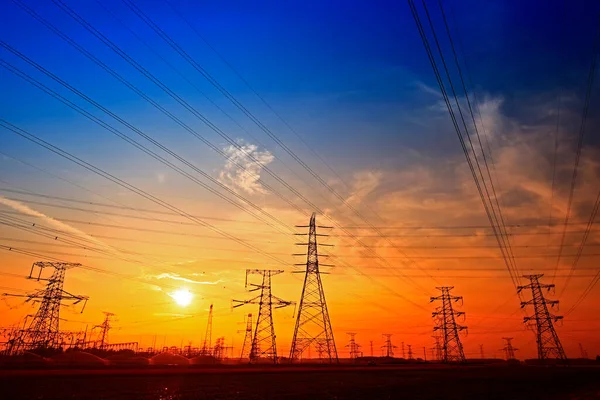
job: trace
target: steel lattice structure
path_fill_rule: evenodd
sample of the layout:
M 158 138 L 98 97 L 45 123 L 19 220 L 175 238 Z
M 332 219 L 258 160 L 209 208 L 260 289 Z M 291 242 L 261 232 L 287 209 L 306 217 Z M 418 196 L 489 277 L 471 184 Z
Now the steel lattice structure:
M 517 349 L 512 346 L 512 342 L 513 338 L 511 337 L 503 337 L 502 339 L 506 341 L 506 343 L 505 347 L 501 349 L 501 350 L 505 352 L 505 356 L 506 360 L 516 360 L 515 351 L 519 350 Z
M 211 352 L 212 332 L 213 309 L 213 304 L 211 304 L 209 310 L 206 331 L 203 343 L 200 354 L 204 356 L 208 356 Z
M 381 347 L 384 351 L 384 356 L 390 358 L 394 357 L 394 354 L 393 349 L 398 347 L 394 345 L 393 345 L 391 340 L 392 334 L 382 334 L 382 336 L 386 339 L 383 346 Z
M 100 328 L 100 332 L 99 347 L 101 349 L 105 349 L 108 344 L 108 332 L 112 327 L 110 323 L 112 318 L 115 314 L 108 312 L 104 312 L 105 318 L 102 324 L 94 326 L 93 328 Z
M 357 343 L 355 339 L 356 333 L 352 332 L 350 332 L 346 334 L 350 336 L 349 342 L 345 347 L 349 347 L 349 354 L 351 359 L 355 359 L 361 356 L 361 353 L 359 349 L 361 345 Z
M 259 310 L 249 358 L 251 363 L 257 362 L 261 359 L 271 359 L 273 363 L 277 363 L 276 337 L 274 327 L 272 310 L 273 312 L 273 307 L 278 308 L 289 306 L 296 303 L 291 301 L 286 301 L 272 295 L 272 276 L 280 274 L 284 272 L 283 270 L 252 270 L 248 269 L 246 272 L 246 289 L 249 284 L 252 288 L 248 290 L 252 292 L 260 290 L 260 295 L 248 300 L 232 300 L 237 304 L 232 307 L 236 308 L 246 304 L 259 304 Z M 262 276 L 262 284 L 248 283 L 248 275 L 257 274 Z
M 246 323 L 246 328 L 243 332 L 245 333 L 244 339 L 240 355 L 240 360 L 250 359 L 250 353 L 252 342 L 252 313 L 248 313 Z
M 534 316 L 530 316 L 524 317 L 524 323 L 535 329 L 538 352 L 538 359 L 543 360 L 554 358 L 562 360 L 566 360 L 566 355 L 554 327 L 554 322 L 562 320 L 562 316 L 551 314 L 548 309 L 548 303 L 551 308 L 558 305 L 559 300 L 547 300 L 544 296 L 543 289 L 547 289 L 549 292 L 555 288 L 555 284 L 542 284 L 538 281 L 544 274 L 539 274 L 535 275 L 524 275 L 524 278 L 531 280 L 528 285 L 518 286 L 518 293 L 525 289 L 531 290 L 532 295 L 532 299 L 521 303 L 521 309 L 531 304 L 534 309 Z
M 464 317 L 465 313 L 453 310 L 453 303 L 463 300 L 462 296 L 453 296 L 449 293 L 454 287 L 437 287 L 441 292 L 440 296 L 430 298 L 430 302 L 437 301 L 441 301 L 442 305 L 433 312 L 432 315 L 436 322 L 436 326 L 434 327 L 434 331 L 441 331 L 441 360 L 444 362 L 465 362 L 465 357 L 463 347 L 459 336 L 459 332 L 468 328 L 465 326 L 459 325 L 456 321 L 457 317 Z
M 26 297 L 26 302 L 37 301 L 41 304 L 28 327 L 18 332 L 8 346 L 7 353 L 16 354 L 26 350 L 43 349 L 58 349 L 62 347 L 64 339 L 59 329 L 60 315 L 60 309 L 64 302 L 68 301 L 75 305 L 83 301 L 82 313 L 89 297 L 69 293 L 63 289 L 66 270 L 81 266 L 81 264 L 60 262 L 36 262 L 32 265 L 28 279 L 47 282 L 45 288 L 26 295 L 6 294 L 15 297 Z M 54 269 L 52 275 L 48 278 L 42 278 L 42 272 L 48 268 Z M 33 275 L 37 269 L 37 276 Z
M 319 260 L 317 236 L 328 236 L 316 234 L 316 214 L 312 213 L 309 226 L 297 226 L 309 228 L 308 239 L 307 260 L 305 264 L 296 264 L 306 266 L 304 283 L 299 306 L 290 353 L 290 361 L 299 359 L 306 350 L 314 345 L 319 351 L 319 358 L 331 363 L 339 362 L 334 338 L 327 306 L 319 268 Z M 327 264 L 320 264 L 326 266 L 331 266 Z

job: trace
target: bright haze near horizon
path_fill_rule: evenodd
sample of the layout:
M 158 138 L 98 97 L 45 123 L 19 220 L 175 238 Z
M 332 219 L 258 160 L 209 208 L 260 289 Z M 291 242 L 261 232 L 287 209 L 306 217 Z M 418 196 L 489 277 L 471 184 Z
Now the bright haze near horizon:
M 3 0 L 0 21 L 0 258 L 1 292 L 21 293 L 39 288 L 41 284 L 25 280 L 34 261 L 57 259 L 85 264 L 66 273 L 65 290 L 91 298 L 83 315 L 76 306 L 62 309 L 62 329 L 77 330 L 101 323 L 104 310 L 117 314 L 110 342 L 138 341 L 143 346 L 201 345 L 210 304 L 214 304 L 213 339 L 222 336 L 239 351 L 245 314 L 258 312 L 255 305 L 231 309 L 231 299 L 251 299 L 244 286 L 246 269 L 302 270 L 302 241 L 311 213 L 316 211 L 321 237 L 322 262 L 335 267 L 321 267 L 330 316 L 340 357 L 347 357 L 347 332 L 354 332 L 366 356 L 371 339 L 377 356 L 388 332 L 396 345 L 411 344 L 419 356 L 433 346 L 430 296 L 438 295 L 438 286 L 454 286 L 452 293 L 463 297 L 469 335 L 462 338 L 467 358 L 479 357 L 481 343 L 488 357 L 501 357 L 502 337 L 512 337 L 520 359 L 537 357 L 534 334 L 523 326 L 523 310 L 459 142 L 409 7 L 405 2 L 199 2 L 178 0 L 127 2 Z M 599 272 L 600 238 L 593 226 L 574 271 L 570 273 L 600 186 L 599 142 L 600 76 L 588 85 L 600 4 L 592 1 L 563 2 L 477 1 L 444 1 L 447 20 L 457 52 L 519 275 L 544 272 L 543 282 L 557 284 L 549 298 L 560 300 L 559 316 L 572 309 L 557 330 L 569 358 L 579 356 L 579 342 L 592 356 L 600 352 L 597 285 L 578 303 Z M 464 110 L 468 108 L 437 1 L 428 7 Z M 279 354 L 287 355 L 294 330 L 293 307 L 274 311 Z M 8 296 L 0 305 L 0 326 L 18 325 L 36 306 Z M 287 273 L 273 277 L 273 294 L 284 299 L 299 302 L 303 275 Z M 7 122 L 112 175 L 112 182 L 7 128 Z M 565 237 L 561 241 L 588 88 L 588 112 Z M 422 22 L 428 22 L 419 3 Z

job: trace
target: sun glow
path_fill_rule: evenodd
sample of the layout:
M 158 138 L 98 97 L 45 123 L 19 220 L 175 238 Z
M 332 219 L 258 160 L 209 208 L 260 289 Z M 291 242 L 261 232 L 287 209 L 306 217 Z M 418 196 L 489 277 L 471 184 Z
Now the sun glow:
M 191 302 L 193 297 L 193 295 L 189 290 L 185 289 L 179 289 L 174 292 L 170 294 L 170 295 L 178 305 L 184 307 L 188 306 Z

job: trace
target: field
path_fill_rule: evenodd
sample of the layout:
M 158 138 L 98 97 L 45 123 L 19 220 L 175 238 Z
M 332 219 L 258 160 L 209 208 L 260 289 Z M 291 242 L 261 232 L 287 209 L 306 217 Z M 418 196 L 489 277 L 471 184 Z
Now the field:
M 430 366 L 360 367 L 281 367 L 250 367 L 201 369 L 197 368 L 173 369 L 35 370 L 0 370 L 0 399 L 162 399 L 166 400 L 187 399 L 417 399 L 568 399 L 572 400 L 600 399 L 600 368 L 596 367 L 473 366 L 463 367 Z

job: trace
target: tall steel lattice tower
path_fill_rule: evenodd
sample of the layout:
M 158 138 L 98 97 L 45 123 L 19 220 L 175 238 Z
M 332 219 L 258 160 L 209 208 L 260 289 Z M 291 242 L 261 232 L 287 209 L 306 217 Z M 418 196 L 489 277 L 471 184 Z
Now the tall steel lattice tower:
M 245 334 L 240 355 L 240 360 L 250 360 L 250 353 L 252 342 L 252 313 L 248 313 L 246 321 L 246 329 L 243 331 Z M 237 332 L 240 333 L 240 331 Z
M 248 275 L 256 274 L 262 276 L 262 283 L 258 284 L 250 283 L 251 288 L 249 292 L 260 291 L 259 295 L 249 300 L 232 300 L 237 304 L 232 307 L 236 308 L 246 304 L 259 304 L 259 311 L 251 347 L 249 358 L 252 363 L 261 361 L 259 359 L 271 359 L 273 363 L 277 363 L 276 337 L 274 328 L 272 308 L 282 308 L 296 303 L 284 300 L 272 295 L 271 277 L 285 272 L 280 270 L 246 270 L 246 289 L 248 286 Z
M 357 343 L 355 339 L 356 333 L 352 332 L 346 334 L 350 336 L 349 342 L 345 347 L 349 347 L 349 354 L 351 359 L 355 359 L 361 356 L 361 353 L 359 349 L 360 349 L 361 345 Z
M 308 239 L 307 259 L 305 264 L 295 264 L 306 266 L 304 283 L 300 301 L 290 353 L 290 362 L 300 358 L 304 352 L 312 346 L 322 349 L 321 356 L 324 361 L 335 364 L 339 361 L 321 278 L 321 273 L 319 269 L 319 260 L 317 240 L 317 236 L 328 236 L 317 234 L 316 214 L 312 213 L 309 226 L 296 226 L 298 227 L 309 228 Z M 324 266 L 332 266 L 328 264 L 320 264 Z
M 463 347 L 459 336 L 459 332 L 468 328 L 465 326 L 459 325 L 456 321 L 457 317 L 464 317 L 465 313 L 453 310 L 453 304 L 464 299 L 460 296 L 453 296 L 449 293 L 454 287 L 436 287 L 441 291 L 441 295 L 436 297 L 431 297 L 430 301 L 441 301 L 442 305 L 433 312 L 432 315 L 436 322 L 436 326 L 434 327 L 434 331 L 441 331 L 442 336 L 441 340 L 442 344 L 442 356 L 441 360 L 445 362 L 465 362 L 465 357 Z
M 201 355 L 207 356 L 211 354 L 212 331 L 213 309 L 213 304 L 211 304 L 209 310 L 205 336 L 204 338 L 203 345 L 201 349 Z
M 8 352 L 13 355 L 24 350 L 45 349 L 59 349 L 62 345 L 62 340 L 59 328 L 60 316 L 60 309 L 64 302 L 70 302 L 75 305 L 83 301 L 82 313 L 89 297 L 69 293 L 63 289 L 66 270 L 80 266 L 82 264 L 58 262 L 35 262 L 32 266 L 28 279 L 47 282 L 45 288 L 32 293 L 23 295 L 6 294 L 10 296 L 27 298 L 26 302 L 35 301 L 41 302 L 39 308 L 27 328 L 20 331 L 15 339 L 9 346 Z M 42 278 L 42 272 L 48 268 L 54 269 L 50 278 Z M 37 271 L 37 275 L 33 274 Z
M 535 329 L 538 352 L 538 359 L 543 360 L 552 358 L 562 360 L 566 360 L 567 358 L 554 327 L 554 322 L 560 321 L 564 317 L 551 314 L 548 309 L 548 304 L 552 308 L 558 305 L 559 300 L 547 300 L 544 296 L 543 289 L 547 289 L 549 292 L 555 288 L 555 284 L 542 284 L 538 281 L 544 274 L 539 274 L 535 275 L 524 275 L 525 278 L 530 280 L 530 284 L 518 287 L 518 293 L 525 289 L 530 289 L 532 294 L 531 300 L 520 303 L 522 308 L 532 304 L 534 309 L 534 316 L 524 317 L 524 322 L 530 327 Z
M 393 345 L 391 340 L 392 334 L 383 334 L 382 336 L 386 339 L 383 346 L 381 347 L 384 351 L 384 356 L 390 358 L 394 357 L 394 354 L 393 349 L 398 347 L 394 345 Z
M 505 347 L 501 349 L 501 350 L 505 352 L 505 356 L 506 360 L 516 360 L 515 351 L 519 350 L 517 349 L 512 346 L 512 342 L 513 338 L 511 337 L 503 337 L 502 339 L 506 341 L 506 343 Z
M 102 324 L 94 326 L 93 328 L 100 328 L 100 332 L 99 347 L 100 349 L 104 349 L 108 343 L 108 331 L 112 328 L 111 323 L 111 318 L 116 314 L 109 312 L 104 312 L 105 318 Z

